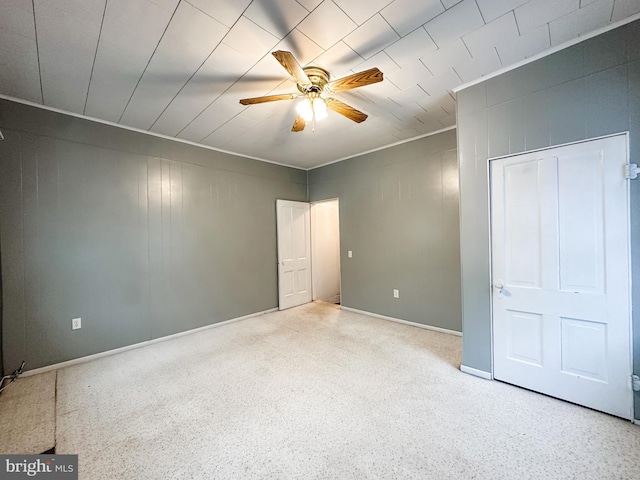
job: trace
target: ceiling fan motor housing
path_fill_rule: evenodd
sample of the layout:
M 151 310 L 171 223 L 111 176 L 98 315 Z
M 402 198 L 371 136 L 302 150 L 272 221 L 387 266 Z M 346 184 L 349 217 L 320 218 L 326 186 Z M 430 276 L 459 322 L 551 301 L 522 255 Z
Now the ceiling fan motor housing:
M 297 84 L 297 88 L 304 94 L 319 94 L 324 91 L 324 87 L 329 83 L 329 73 L 324 69 L 317 67 L 305 67 L 303 69 L 310 81 L 312 85 L 305 85 Z

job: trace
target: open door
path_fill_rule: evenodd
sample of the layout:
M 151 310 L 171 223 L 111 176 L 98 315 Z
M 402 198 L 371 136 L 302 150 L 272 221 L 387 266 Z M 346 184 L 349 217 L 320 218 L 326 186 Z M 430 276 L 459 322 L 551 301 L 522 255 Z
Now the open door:
M 303 202 L 276 200 L 277 216 L 278 271 L 279 299 L 279 309 L 282 310 L 307 303 L 312 302 L 311 273 L 310 204 Z

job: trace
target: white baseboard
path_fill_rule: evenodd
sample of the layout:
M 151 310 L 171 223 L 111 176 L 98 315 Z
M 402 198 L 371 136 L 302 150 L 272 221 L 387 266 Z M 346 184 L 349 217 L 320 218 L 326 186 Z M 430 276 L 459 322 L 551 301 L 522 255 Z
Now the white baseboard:
M 439 332 L 453 335 L 458 336 L 462 336 L 462 333 L 457 331 L 442 328 L 418 323 L 387 316 L 365 311 L 360 310 L 345 306 L 341 306 L 341 309 L 352 312 L 373 317 L 416 327 Z
M 632 423 L 638 426 L 640 426 L 640 419 L 632 419 Z
M 19 376 L 26 377 L 43 373 L 87 362 L 135 349 L 141 348 L 147 346 L 184 336 L 194 334 L 202 331 L 259 316 L 277 311 L 278 308 L 271 309 L 228 320 L 162 337 L 118 348 L 86 356 L 55 364 L 26 371 Z
M 493 380 L 493 376 L 491 372 L 488 372 L 481 370 L 476 369 L 465 365 L 461 365 L 460 370 L 465 373 L 485 379 L 489 380 Z

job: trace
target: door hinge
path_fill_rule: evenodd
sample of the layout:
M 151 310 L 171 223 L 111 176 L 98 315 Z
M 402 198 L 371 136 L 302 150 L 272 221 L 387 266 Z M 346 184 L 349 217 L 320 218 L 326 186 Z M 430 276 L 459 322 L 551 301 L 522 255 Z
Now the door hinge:
M 632 163 L 630 164 L 625 164 L 625 178 L 628 179 L 636 179 L 640 173 L 640 169 L 637 164 Z
M 640 376 L 636 375 L 631 375 L 631 384 L 632 390 L 637 392 L 640 391 Z

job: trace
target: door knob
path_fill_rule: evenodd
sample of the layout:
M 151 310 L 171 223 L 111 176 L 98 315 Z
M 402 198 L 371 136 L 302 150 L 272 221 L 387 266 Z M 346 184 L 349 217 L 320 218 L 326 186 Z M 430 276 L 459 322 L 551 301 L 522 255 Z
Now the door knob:
M 494 283 L 494 288 L 496 288 L 500 294 L 501 294 L 504 288 L 504 284 L 502 280 L 496 280 Z

